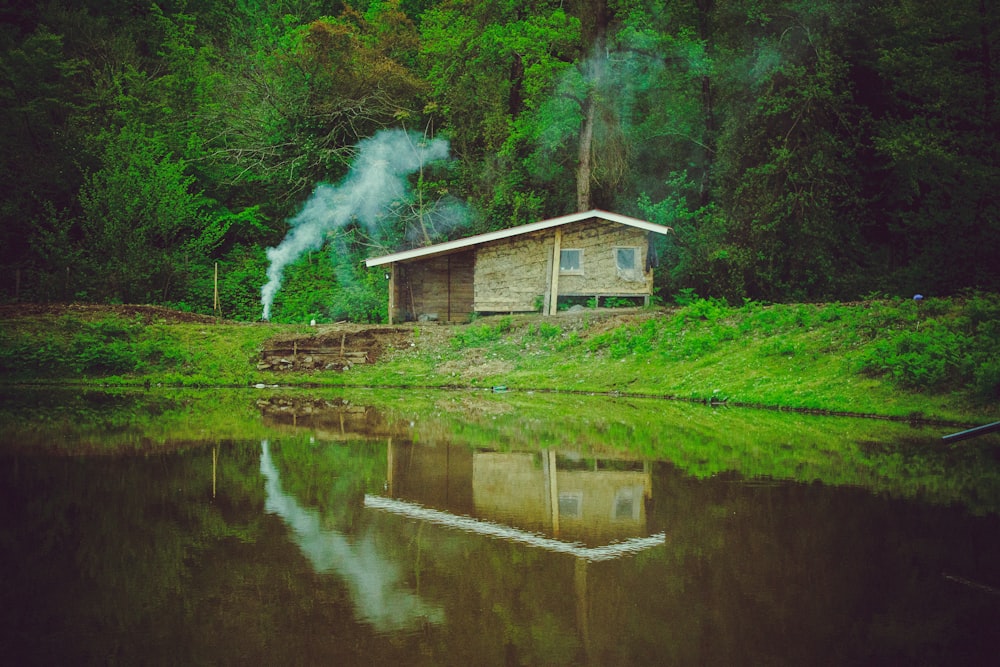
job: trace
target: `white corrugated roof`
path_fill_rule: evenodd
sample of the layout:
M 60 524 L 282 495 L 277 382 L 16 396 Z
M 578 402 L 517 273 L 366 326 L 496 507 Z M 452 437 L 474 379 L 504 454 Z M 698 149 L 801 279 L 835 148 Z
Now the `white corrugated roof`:
M 589 211 L 571 214 L 524 225 L 429 246 L 408 250 L 366 260 L 366 266 L 371 267 L 428 256 L 444 254 L 467 247 L 581 221 L 596 218 L 631 226 L 653 232 L 664 234 L 671 232 L 673 228 L 622 215 L 595 209 Z

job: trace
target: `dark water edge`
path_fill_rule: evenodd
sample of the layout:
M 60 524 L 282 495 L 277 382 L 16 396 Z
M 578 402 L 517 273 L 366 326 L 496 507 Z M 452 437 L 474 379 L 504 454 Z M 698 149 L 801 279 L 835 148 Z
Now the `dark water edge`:
M 995 506 L 997 461 L 989 440 L 967 448 L 939 448 L 939 434 L 893 426 L 674 409 L 658 404 L 466 395 L 239 393 L 217 396 L 178 394 L 25 397 L 0 406 L 0 551 L 5 580 L 0 597 L 0 654 L 21 664 L 747 664 L 996 664 L 995 627 L 1000 615 L 1000 515 Z

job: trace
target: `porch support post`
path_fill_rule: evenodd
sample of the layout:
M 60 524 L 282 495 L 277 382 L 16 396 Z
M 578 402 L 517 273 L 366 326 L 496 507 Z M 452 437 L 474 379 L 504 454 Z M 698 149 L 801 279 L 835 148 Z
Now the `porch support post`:
M 552 269 L 550 285 L 549 306 L 549 315 L 553 315 L 557 314 L 558 289 L 561 249 L 561 227 L 556 227 L 555 232 L 552 260 Z
M 394 311 L 396 299 L 396 262 L 391 262 L 389 268 L 388 302 L 388 324 L 391 325 L 394 323 Z

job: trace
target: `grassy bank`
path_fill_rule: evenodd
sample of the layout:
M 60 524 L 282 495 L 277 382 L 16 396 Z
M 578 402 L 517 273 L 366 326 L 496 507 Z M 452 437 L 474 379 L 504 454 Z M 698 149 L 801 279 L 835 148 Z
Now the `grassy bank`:
M 29 312 L 5 309 L 0 327 L 0 371 L 6 383 L 37 382 L 202 386 L 270 384 L 305 385 L 505 387 L 512 390 L 548 390 L 631 394 L 771 407 L 977 423 L 996 420 L 1000 403 L 1000 296 L 980 294 L 951 299 L 882 299 L 850 304 L 766 305 L 750 302 L 737 309 L 712 300 L 697 300 L 678 308 L 619 311 L 585 311 L 544 318 L 531 315 L 485 317 L 466 325 L 407 324 L 401 345 L 384 351 L 376 363 L 355 366 L 346 371 L 286 372 L 256 370 L 260 352 L 269 337 L 315 334 L 309 326 L 189 321 L 159 313 L 153 316 L 108 310 Z

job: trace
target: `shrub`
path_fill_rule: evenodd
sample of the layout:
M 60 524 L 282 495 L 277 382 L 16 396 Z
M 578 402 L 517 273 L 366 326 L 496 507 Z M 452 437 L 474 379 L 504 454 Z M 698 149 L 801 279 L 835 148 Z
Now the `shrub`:
M 916 331 L 900 331 L 871 345 L 859 360 L 859 371 L 870 376 L 886 376 L 899 386 L 907 389 L 942 390 L 961 383 L 969 377 L 970 368 L 964 352 L 970 342 L 967 337 L 935 323 L 927 323 L 932 325 Z
M 616 308 L 631 308 L 639 305 L 638 301 L 642 297 L 607 297 L 604 303 L 604 307 L 613 309 Z
M 86 322 L 72 316 L 65 316 L 50 330 L 27 335 L 5 337 L 0 343 L 0 369 L 13 376 L 22 375 L 49 377 L 83 375 L 109 375 L 133 372 L 139 364 L 139 358 L 133 344 L 145 327 L 139 321 L 132 322 L 113 317 L 93 322 Z
M 679 306 L 685 306 L 689 305 L 695 301 L 700 300 L 696 292 L 693 288 L 683 288 L 678 290 L 674 297 L 674 302 Z
M 986 362 L 974 368 L 972 388 L 975 396 L 985 400 L 993 400 L 1000 399 L 1000 360 L 994 359 Z
M 534 326 L 529 327 L 527 332 L 528 336 L 534 337 L 544 340 L 550 340 L 558 337 L 562 334 L 562 330 L 559 326 L 551 324 L 547 322 L 541 322 Z
M 699 320 L 713 321 L 730 313 L 732 311 L 725 302 L 719 299 L 697 299 L 679 311 L 677 316 L 682 318 L 684 321 Z
M 612 358 L 620 359 L 632 354 L 644 354 L 654 350 L 661 338 L 662 319 L 652 318 L 637 325 L 628 325 L 591 338 L 588 344 L 588 349 L 595 351 L 607 349 Z
M 512 319 L 508 316 L 502 318 L 493 326 L 486 324 L 469 327 L 463 331 L 458 332 L 451 338 L 451 344 L 454 349 L 460 349 L 478 347 L 501 340 L 512 328 Z

